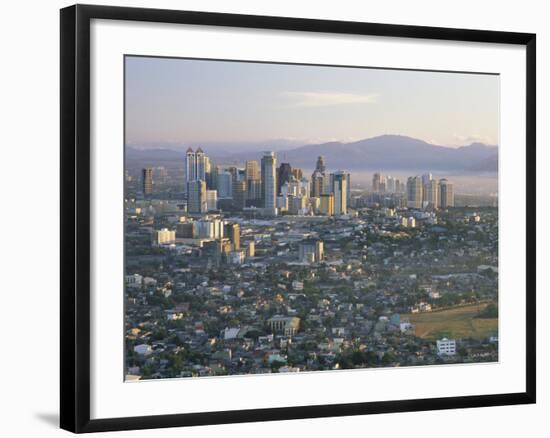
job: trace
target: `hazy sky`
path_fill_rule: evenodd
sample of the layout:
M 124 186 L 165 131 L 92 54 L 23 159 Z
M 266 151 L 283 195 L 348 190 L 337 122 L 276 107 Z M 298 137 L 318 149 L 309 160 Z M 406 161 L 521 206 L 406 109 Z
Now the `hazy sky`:
M 126 139 L 128 144 L 206 142 L 249 142 L 285 139 L 308 143 L 335 141 L 348 142 L 384 134 L 406 135 L 441 145 L 463 145 L 476 141 L 498 144 L 499 76 L 372 69 L 189 60 L 182 59 L 126 57 Z

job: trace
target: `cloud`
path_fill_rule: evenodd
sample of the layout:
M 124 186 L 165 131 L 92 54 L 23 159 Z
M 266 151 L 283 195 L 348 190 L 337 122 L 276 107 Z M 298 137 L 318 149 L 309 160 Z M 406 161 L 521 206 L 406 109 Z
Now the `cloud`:
M 376 103 L 378 95 L 374 94 L 359 94 L 335 92 L 284 92 L 283 96 L 291 100 L 291 105 L 295 107 L 318 107 L 338 105 L 356 104 L 365 103 Z

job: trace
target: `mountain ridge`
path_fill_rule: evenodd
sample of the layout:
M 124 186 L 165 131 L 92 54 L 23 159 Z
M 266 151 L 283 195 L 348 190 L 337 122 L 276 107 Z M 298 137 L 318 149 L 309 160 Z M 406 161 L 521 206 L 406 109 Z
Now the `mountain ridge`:
M 317 156 L 323 155 L 329 169 L 364 170 L 382 170 L 386 169 L 399 170 L 463 171 L 476 173 L 485 172 L 496 172 L 498 168 L 498 146 L 476 142 L 456 148 L 433 144 L 416 138 L 400 135 L 383 135 L 347 143 L 335 141 L 317 144 L 310 144 L 277 152 L 279 162 L 289 162 L 292 166 L 310 169 L 314 167 Z M 138 149 L 128 146 L 126 150 L 127 158 L 158 161 L 184 160 L 184 153 L 166 148 L 150 150 Z M 262 150 L 210 155 L 213 162 L 221 164 L 242 163 L 248 159 L 261 159 Z

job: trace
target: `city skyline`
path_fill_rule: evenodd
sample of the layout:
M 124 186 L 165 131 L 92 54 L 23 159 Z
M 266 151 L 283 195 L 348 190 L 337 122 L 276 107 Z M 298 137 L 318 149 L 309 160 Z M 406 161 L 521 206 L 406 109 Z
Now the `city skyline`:
M 498 112 L 498 78 L 419 72 L 201 61 L 127 59 L 126 135 L 129 141 L 142 135 L 200 137 L 205 140 L 177 152 L 155 149 L 141 152 L 126 147 L 124 194 L 125 276 L 125 381 L 275 373 L 328 372 L 347 369 L 495 362 L 499 361 L 498 268 L 498 148 L 477 144 L 462 148 L 444 148 L 419 141 L 417 137 L 445 135 L 450 142 L 455 132 L 470 136 L 482 125 L 496 139 Z M 369 136 L 368 129 L 385 129 L 417 128 L 425 134 L 373 137 L 357 143 L 314 145 L 282 151 L 258 141 L 238 155 L 221 157 L 206 139 L 225 141 L 285 135 Z M 482 184 L 496 184 L 490 192 Z
M 126 57 L 126 138 L 128 144 L 235 142 L 247 143 L 273 141 L 308 144 L 335 141 L 347 142 L 387 134 L 406 135 L 439 145 L 454 147 L 477 142 L 498 145 L 499 77 L 494 75 L 425 72 L 343 67 L 328 67 L 224 61 L 213 61 L 166 58 Z M 216 125 L 215 135 L 210 127 Z

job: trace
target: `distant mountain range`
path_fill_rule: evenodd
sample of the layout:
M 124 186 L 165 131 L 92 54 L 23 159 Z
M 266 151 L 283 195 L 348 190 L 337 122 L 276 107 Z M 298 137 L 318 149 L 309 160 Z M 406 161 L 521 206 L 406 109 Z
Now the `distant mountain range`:
M 317 156 L 323 155 L 329 169 L 361 170 L 404 170 L 490 173 L 498 171 L 498 146 L 475 143 L 465 146 L 454 148 L 431 144 L 421 140 L 405 136 L 395 135 L 384 135 L 349 143 L 333 142 L 303 146 L 277 152 L 279 162 L 288 162 L 293 166 L 309 169 L 314 167 Z M 159 163 L 184 159 L 184 152 L 169 149 L 139 150 L 128 146 L 126 155 L 128 164 L 139 162 L 148 162 L 152 165 L 163 165 Z M 262 150 L 231 153 L 229 149 L 224 153 L 211 153 L 205 148 L 205 152 L 210 155 L 213 161 L 221 164 L 242 163 L 247 159 L 260 159 Z

